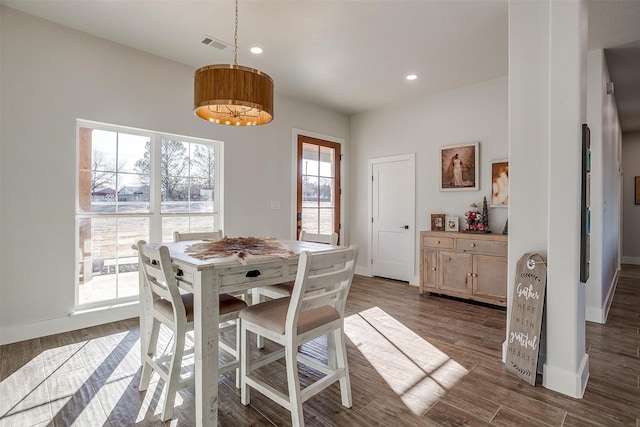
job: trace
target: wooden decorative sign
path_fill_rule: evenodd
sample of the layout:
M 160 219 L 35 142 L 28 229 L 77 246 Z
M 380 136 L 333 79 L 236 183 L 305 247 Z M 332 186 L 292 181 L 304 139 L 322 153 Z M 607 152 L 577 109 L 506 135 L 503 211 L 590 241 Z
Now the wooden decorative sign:
M 526 254 L 518 260 L 514 286 L 509 329 L 507 337 L 507 344 L 506 369 L 535 387 L 541 327 L 545 296 L 546 280 L 546 264 L 539 254 Z

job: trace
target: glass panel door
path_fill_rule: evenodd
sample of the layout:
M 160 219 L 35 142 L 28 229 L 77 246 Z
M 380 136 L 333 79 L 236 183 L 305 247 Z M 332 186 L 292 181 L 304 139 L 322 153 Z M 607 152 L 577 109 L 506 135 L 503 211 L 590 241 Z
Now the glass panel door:
M 302 230 L 315 234 L 330 234 L 334 232 L 340 233 L 340 144 L 300 135 L 298 135 L 298 179 L 297 230 L 298 234 Z

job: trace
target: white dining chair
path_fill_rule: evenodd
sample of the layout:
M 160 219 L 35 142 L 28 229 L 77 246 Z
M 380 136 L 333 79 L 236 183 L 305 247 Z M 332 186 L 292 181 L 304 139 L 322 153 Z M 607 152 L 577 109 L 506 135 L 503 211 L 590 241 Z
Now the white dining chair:
M 266 298 L 276 299 L 277 298 L 288 297 L 292 295 L 294 285 L 294 281 L 291 281 L 269 286 L 259 287 L 252 289 L 252 298 L 253 304 L 264 302 Z M 304 241 L 328 244 L 329 245 L 337 245 L 338 241 L 338 233 L 334 232 L 329 235 L 308 233 L 303 230 L 300 233 L 298 241 Z M 261 336 L 258 336 L 256 344 L 258 348 L 263 348 L 264 344 Z
M 180 374 L 183 356 L 193 353 L 193 347 L 185 352 L 185 340 L 187 333 L 194 329 L 194 302 L 192 293 L 180 294 L 178 279 L 174 274 L 168 249 L 165 245 L 155 248 L 140 240 L 137 244 L 139 263 L 143 279 L 143 291 L 147 294 L 145 300 L 150 302 L 152 318 L 146 320 L 151 323 L 151 334 L 144 350 L 144 357 L 139 389 L 143 392 L 148 388 L 153 371 L 157 373 L 165 382 L 166 390 L 161 413 L 162 422 L 172 418 L 176 391 L 196 383 L 193 375 L 183 379 Z M 239 311 L 247 306 L 246 302 L 227 294 L 220 294 L 219 311 L 219 322 L 226 327 L 228 322 L 232 322 L 238 339 L 240 335 L 238 316 Z M 220 339 L 220 348 L 231 356 L 231 361 L 219 366 L 220 373 L 236 369 L 237 384 L 239 388 L 239 342 L 236 338 L 236 346 L 231 346 Z M 161 323 L 173 332 L 173 343 L 170 355 L 157 355 L 157 347 Z
M 241 326 L 241 400 L 244 405 L 250 404 L 250 389 L 253 388 L 291 412 L 292 426 L 304 426 L 303 403 L 311 397 L 339 380 L 342 404 L 350 409 L 352 400 L 344 332 L 344 314 L 346 301 L 353 277 L 358 250 L 354 244 L 350 247 L 312 253 L 307 251 L 301 252 L 295 284 L 291 297 L 275 299 L 247 307 L 240 312 Z M 253 373 L 257 369 L 285 357 L 288 393 L 281 392 Z M 330 335 L 332 339 L 327 339 L 328 363 L 324 364 L 298 353 L 298 346 L 324 335 Z M 249 331 L 282 345 L 282 349 L 251 360 L 249 349 Z M 322 378 L 301 390 L 298 372 L 298 361 L 326 375 Z
M 210 241 L 220 240 L 224 237 L 222 229 L 217 231 L 207 232 L 181 232 L 175 231 L 173 235 L 174 237 L 174 242 L 186 241 L 195 240 L 212 240 Z
M 294 281 L 284 283 L 256 288 L 255 287 L 253 295 L 257 302 L 264 302 L 264 297 L 273 298 L 278 298 L 291 296 L 294 284 Z M 299 241 L 322 243 L 335 246 L 338 242 L 338 233 L 336 232 L 328 235 L 308 233 L 302 230 L 299 237 Z

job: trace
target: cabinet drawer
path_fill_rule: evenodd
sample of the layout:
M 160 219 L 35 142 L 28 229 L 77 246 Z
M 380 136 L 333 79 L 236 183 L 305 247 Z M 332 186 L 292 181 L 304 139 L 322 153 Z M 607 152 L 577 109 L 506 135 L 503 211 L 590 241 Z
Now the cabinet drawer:
M 454 249 L 454 239 L 452 238 L 445 237 L 423 236 L 423 246 L 433 247 L 437 247 L 450 249 Z
M 507 256 L 508 254 L 508 243 L 505 241 L 492 241 L 491 244 L 491 252 L 494 254 Z
M 490 241 L 478 239 L 456 239 L 456 249 L 465 251 L 466 252 L 491 252 L 492 242 Z
M 221 286 L 226 286 L 257 281 L 263 281 L 269 279 L 279 278 L 287 275 L 291 271 L 282 271 L 287 269 L 280 266 L 256 266 L 254 267 L 246 267 L 239 271 L 236 269 L 226 270 L 228 269 L 221 269 L 219 273 Z

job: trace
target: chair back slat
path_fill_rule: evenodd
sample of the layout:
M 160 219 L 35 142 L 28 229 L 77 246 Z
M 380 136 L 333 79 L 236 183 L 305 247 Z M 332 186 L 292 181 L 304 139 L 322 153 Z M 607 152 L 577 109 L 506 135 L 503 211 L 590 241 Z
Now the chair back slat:
M 158 268 L 157 264 L 152 264 L 153 260 L 148 259 L 141 262 L 141 264 L 145 278 L 153 293 L 157 294 L 162 298 L 170 300 L 172 298 L 165 279 L 165 275 L 162 269 Z
M 206 232 L 182 232 L 174 231 L 174 242 L 186 241 L 197 240 L 209 240 L 213 241 L 220 240 L 224 237 L 223 230 L 216 230 L 218 231 Z
M 302 312 L 307 311 L 324 306 L 328 306 L 335 307 L 335 303 L 341 296 L 342 290 L 338 288 L 328 292 L 314 294 L 303 299 L 300 304 L 300 311 Z
M 327 272 L 325 271 L 313 276 L 309 276 L 307 283 L 306 293 L 307 293 L 321 289 L 325 289 L 333 287 L 338 284 L 347 280 L 349 280 L 350 272 L 349 270 L 344 268 L 339 269 L 341 270 Z
M 184 305 L 174 273 L 171 262 L 171 258 L 167 246 L 161 246 L 157 248 L 149 246 L 143 241 L 139 241 L 137 245 L 139 260 L 139 265 L 143 275 L 145 291 L 150 293 L 153 302 L 163 299 L 171 303 L 175 320 L 186 322 L 186 311 Z
M 301 253 L 295 282 L 287 314 L 285 329 L 294 333 L 301 312 L 312 310 L 324 306 L 329 306 L 334 308 L 342 318 L 344 314 L 346 299 L 352 282 L 358 250 L 357 246 L 353 245 L 348 248 L 343 248 L 313 253 L 306 251 Z

